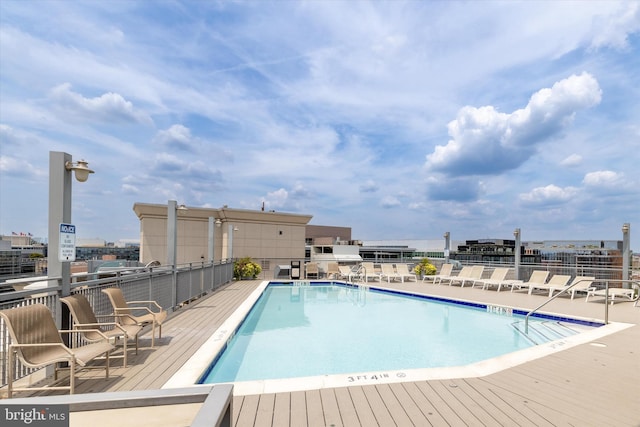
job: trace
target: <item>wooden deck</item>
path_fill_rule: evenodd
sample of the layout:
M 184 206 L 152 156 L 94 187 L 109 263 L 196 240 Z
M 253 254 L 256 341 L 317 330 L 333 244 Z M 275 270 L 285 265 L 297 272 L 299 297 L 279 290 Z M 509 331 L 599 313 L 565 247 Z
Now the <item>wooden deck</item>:
M 432 425 L 504 426 L 640 426 L 640 308 L 627 302 L 617 303 L 610 308 L 609 320 L 632 323 L 636 326 L 599 339 L 598 345 L 584 344 L 484 377 L 358 386 L 234 397 L 234 421 L 236 426 L 424 426 Z M 258 285 L 258 281 L 234 282 L 173 314 L 163 326 L 163 338 L 156 342 L 156 349 L 145 348 L 130 358 L 130 366 L 124 370 L 116 359 L 110 380 L 105 380 L 99 371 L 82 373 L 77 383 L 77 393 L 158 389 L 178 370 L 212 333 Z M 528 308 L 532 308 L 545 300 L 543 296 L 416 283 L 393 283 L 390 287 L 435 295 Z M 558 298 L 542 311 L 601 319 L 605 316 L 603 303 Z M 148 334 L 140 345 L 150 345 Z M 145 420 L 136 420 L 136 425 L 143 426 Z

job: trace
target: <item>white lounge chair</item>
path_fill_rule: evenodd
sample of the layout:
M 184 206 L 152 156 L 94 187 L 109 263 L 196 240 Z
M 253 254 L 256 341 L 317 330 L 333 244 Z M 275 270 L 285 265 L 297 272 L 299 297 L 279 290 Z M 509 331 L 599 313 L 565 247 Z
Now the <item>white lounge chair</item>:
M 528 292 L 530 296 L 534 290 L 542 290 L 548 293 L 550 298 L 554 289 L 566 287 L 571 279 L 571 275 L 560 275 L 556 274 L 550 279 L 548 283 L 531 283 Z
M 519 290 L 526 289 L 528 290 L 530 286 L 538 284 L 542 284 L 546 283 L 546 281 L 549 275 L 549 271 L 537 270 L 532 272 L 528 282 L 523 282 L 519 281 L 511 283 L 511 293 L 517 288 Z
M 360 275 L 359 271 L 354 271 L 351 266 L 343 265 L 339 265 L 338 267 L 339 271 L 338 278 L 343 279 L 345 279 L 350 282 L 354 281 L 354 279 L 361 279 L 361 275 Z
M 576 276 L 569 286 L 572 286 L 569 290 L 571 296 L 571 300 L 573 300 L 577 292 L 583 292 L 587 293 L 596 289 L 593 285 L 594 280 L 595 282 L 595 277 L 589 276 Z M 550 287 L 549 297 L 553 296 L 553 292 L 560 292 L 567 287 Z
M 634 301 L 635 289 L 631 288 L 609 288 L 608 293 L 610 304 L 613 305 L 617 298 L 619 299 L 624 297 L 629 301 Z M 589 302 L 589 297 L 600 297 L 604 298 L 606 295 L 606 289 L 600 289 L 598 290 L 593 290 L 588 292 L 587 296 L 585 301 Z
M 425 275 L 422 280 L 422 282 L 429 281 L 434 283 L 435 284 L 439 282 L 443 277 L 447 277 L 451 276 L 453 269 L 453 264 L 447 263 L 446 263 L 441 266 L 441 269 L 439 273 L 434 275 Z
M 401 277 L 403 282 L 405 278 L 409 280 L 417 281 L 417 277 L 415 273 L 409 271 L 408 265 L 400 263 L 401 264 L 395 264 L 396 271 Z
M 377 280 L 381 280 L 381 274 L 377 272 L 374 266 L 374 262 L 362 262 L 361 265 L 361 273 L 365 280 L 365 282 L 368 282 L 368 279 L 371 278 Z
M 390 283 L 392 279 L 393 280 L 399 279 L 403 282 L 402 276 L 397 273 L 394 268 L 392 264 L 388 263 L 382 263 L 381 266 L 381 274 L 380 279 L 386 278 L 387 282 Z
M 317 263 L 315 262 L 307 262 L 309 263 L 305 263 L 305 279 L 309 279 L 311 275 L 315 279 L 319 279 L 319 268 Z
M 486 279 L 478 279 L 473 281 L 472 287 L 475 287 L 477 285 L 482 285 L 482 289 L 484 290 L 491 287 L 496 286 L 498 287 L 498 291 L 503 284 L 507 284 L 513 281 L 507 281 L 506 277 L 509 271 L 509 268 L 495 268 L 492 273 L 490 277 Z
M 326 277 L 328 278 L 331 277 L 336 278 L 338 277 L 340 273 L 339 266 L 337 262 L 329 262 L 327 265 Z
M 467 277 L 459 276 L 450 280 L 449 283 L 450 286 L 459 283 L 463 288 L 466 283 L 473 283 L 476 279 L 481 279 L 484 272 L 484 265 L 476 265 L 471 268 L 471 271 Z
M 471 266 L 464 266 L 457 275 L 451 275 L 446 277 L 442 277 L 437 283 L 442 284 L 446 283 L 450 284 L 451 281 L 460 278 L 468 278 L 471 274 L 473 267 Z

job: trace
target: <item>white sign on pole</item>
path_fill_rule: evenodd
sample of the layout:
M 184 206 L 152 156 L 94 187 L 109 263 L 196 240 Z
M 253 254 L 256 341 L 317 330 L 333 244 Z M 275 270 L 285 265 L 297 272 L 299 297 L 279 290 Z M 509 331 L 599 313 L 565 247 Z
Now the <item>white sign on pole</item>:
M 74 225 L 61 223 L 60 225 L 59 248 L 59 262 L 70 262 L 75 261 L 76 257 L 76 240 L 75 227 Z

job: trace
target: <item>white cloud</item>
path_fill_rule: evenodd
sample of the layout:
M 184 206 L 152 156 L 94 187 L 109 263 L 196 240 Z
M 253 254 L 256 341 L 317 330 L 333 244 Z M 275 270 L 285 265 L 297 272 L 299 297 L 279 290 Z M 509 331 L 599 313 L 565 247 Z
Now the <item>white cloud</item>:
M 175 149 L 180 150 L 193 151 L 193 146 L 195 142 L 193 137 L 192 137 L 190 129 L 180 124 L 176 124 L 165 130 L 159 130 L 155 136 L 154 141 L 168 149 L 173 150 Z
M 640 4 L 636 1 L 625 2 L 620 4 L 618 9 L 609 14 L 598 15 L 594 18 L 593 25 L 593 33 L 591 45 L 594 48 L 606 47 L 609 46 L 618 49 L 624 49 L 628 47 L 628 41 L 629 35 L 640 31 Z
M 576 166 L 581 164 L 583 160 L 582 156 L 574 153 L 564 159 L 560 162 L 560 165 L 570 167 Z
M 370 180 L 367 180 L 359 186 L 359 190 L 364 193 L 375 192 L 379 189 L 378 185 L 373 180 L 369 179 Z
M 579 190 L 573 187 L 568 187 L 562 188 L 552 184 L 542 187 L 535 188 L 529 192 L 520 194 L 519 199 L 526 204 L 539 205 L 552 205 L 566 202 L 572 199 L 577 194 Z
M 384 208 L 391 208 L 396 207 L 401 205 L 401 203 L 396 197 L 392 196 L 386 196 L 380 201 L 380 205 Z
M 265 204 L 265 208 L 269 210 L 276 209 L 280 209 L 288 205 L 289 194 L 287 190 L 283 188 L 281 188 L 275 191 L 269 192 L 263 200 Z
M 80 94 L 71 90 L 71 83 L 64 83 L 53 88 L 50 92 L 50 98 L 55 102 L 57 107 L 61 109 L 65 115 L 68 114 L 80 116 L 85 120 L 113 123 L 116 122 L 128 122 L 148 124 L 152 124 L 152 120 L 146 113 L 136 110 L 131 102 L 126 100 L 119 94 L 111 92 L 105 93 L 98 97 L 91 98 L 87 98 Z
M 451 139 L 446 146 L 436 146 L 434 152 L 427 156 L 426 166 L 429 170 L 462 175 L 499 174 L 507 170 L 515 169 L 530 158 L 536 151 L 538 145 L 558 133 L 570 122 L 577 111 L 599 104 L 601 97 L 601 90 L 595 78 L 586 72 L 557 82 L 550 88 L 543 89 L 532 95 L 526 107 L 509 114 L 498 112 L 492 105 L 478 108 L 468 106 L 461 109 L 456 120 L 449 123 L 448 128 Z
M 599 171 L 591 172 L 586 174 L 583 180 L 583 185 L 590 187 L 605 187 L 603 188 L 617 187 L 623 183 L 623 174 L 614 172 L 615 171 L 604 170 L 606 171 Z

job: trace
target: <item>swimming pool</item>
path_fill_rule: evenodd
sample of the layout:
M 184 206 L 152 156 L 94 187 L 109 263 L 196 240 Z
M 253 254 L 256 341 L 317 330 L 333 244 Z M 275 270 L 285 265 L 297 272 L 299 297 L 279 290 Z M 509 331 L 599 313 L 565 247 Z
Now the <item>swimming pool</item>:
M 268 286 L 225 349 L 202 379 L 200 383 L 217 383 L 340 374 L 355 372 L 385 372 L 392 370 L 431 368 L 465 365 L 531 347 L 536 344 L 516 328 L 523 318 L 511 310 L 488 309 L 482 304 L 463 304 L 399 293 L 335 283 L 308 283 L 304 286 L 274 283 Z M 566 326 L 559 331 L 551 326 L 545 326 L 551 338 L 559 338 L 579 332 Z M 547 319 L 532 319 L 530 330 L 538 330 Z
M 289 375 L 275 379 L 251 381 L 235 381 L 234 395 L 315 389 L 321 388 L 421 380 L 483 376 L 590 341 L 628 327 L 626 324 L 608 324 L 576 335 L 520 350 L 470 364 L 435 368 L 410 368 L 378 370 L 365 370 L 361 367 L 349 373 L 315 375 L 286 379 Z M 222 357 L 223 352 L 232 341 L 241 326 L 251 323 L 247 316 L 252 309 L 258 309 L 258 300 L 269 286 L 279 286 L 275 283 L 263 282 L 210 337 L 206 342 L 162 388 L 182 387 L 202 382 L 203 374 L 211 370 L 212 363 Z M 478 311 L 494 311 L 494 317 L 507 317 L 527 313 L 514 308 L 481 304 L 468 301 L 458 301 L 426 295 L 413 295 L 430 300 L 471 306 Z M 330 293 L 319 292 L 312 287 L 289 287 L 289 298 L 301 298 L 305 292 L 316 295 L 306 301 L 315 301 L 321 299 L 331 300 Z M 347 290 L 351 289 L 349 296 L 352 305 L 373 305 L 364 289 L 341 283 Z M 544 315 L 549 320 L 573 321 L 570 319 L 554 315 Z M 452 317 L 441 319 L 440 326 L 445 328 L 446 322 L 452 327 Z M 595 322 L 591 319 L 575 319 L 580 323 L 589 325 Z M 358 323 L 351 321 L 346 324 L 340 323 L 341 330 Z M 388 294 L 405 294 L 402 292 L 384 290 Z M 293 365 L 305 363 L 305 358 L 301 360 L 297 359 Z M 313 283 L 313 285 L 326 285 L 332 283 Z M 379 291 L 372 287 L 372 292 Z

